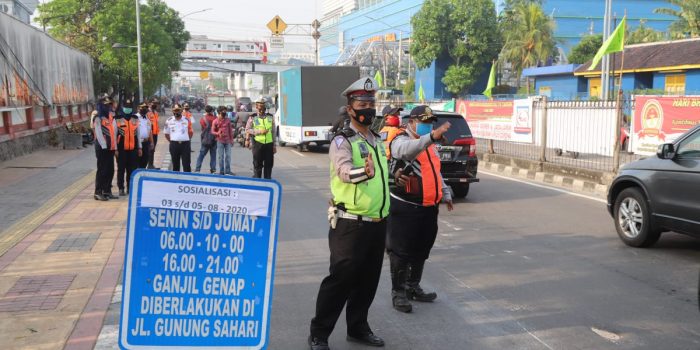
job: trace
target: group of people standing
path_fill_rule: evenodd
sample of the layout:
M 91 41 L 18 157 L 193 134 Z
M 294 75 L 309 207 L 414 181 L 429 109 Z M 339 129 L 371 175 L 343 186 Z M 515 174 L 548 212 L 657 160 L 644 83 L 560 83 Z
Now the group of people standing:
M 158 103 L 140 104 L 135 112 L 132 100 L 127 99 L 121 107 L 107 95 L 98 102 L 96 110 L 92 112 L 92 125 L 95 135 L 95 150 L 97 161 L 97 167 L 94 196 L 94 200 L 105 201 L 112 199 L 117 199 L 128 194 L 131 175 L 136 168 L 154 168 L 153 160 L 159 132 L 158 121 Z M 116 157 L 118 196 L 112 192 L 112 183 L 115 171 L 115 159 Z
M 423 290 L 421 283 L 425 264 L 437 236 L 439 204 L 444 202 L 450 212 L 453 208 L 451 192 L 440 174 L 440 161 L 435 145 L 442 141 L 451 124 L 445 123 L 437 128 L 432 127 L 437 119 L 428 106 L 417 106 L 411 110 L 408 125 L 400 127 L 399 118 L 400 108 L 389 108 L 384 111 L 385 123 L 389 128 L 378 134 L 370 128 L 376 116 L 375 96 L 378 85 L 372 78 L 362 78 L 347 88 L 341 95 L 348 100 L 344 110 L 348 118 L 345 124 L 339 121 L 336 134 L 329 148 L 332 202 L 329 211 L 330 274 L 321 281 L 317 299 L 315 315 L 311 321 L 308 342 L 311 350 L 329 350 L 328 339 L 343 309 L 346 313 L 348 341 L 379 347 L 386 345 L 384 340 L 374 334 L 367 320 L 370 306 L 375 296 L 380 276 L 385 251 L 389 254 L 392 288 L 391 296 L 394 309 L 406 313 L 413 311 L 411 301 L 432 302 L 437 298 L 437 293 Z
M 158 122 L 160 117 L 158 102 L 154 100 L 151 104 L 141 104 L 135 111 L 132 100 L 128 99 L 119 104 L 106 95 L 99 101 L 96 109 L 92 114 L 92 126 L 96 135 L 95 149 L 97 161 L 97 169 L 94 198 L 101 201 L 118 198 L 128 194 L 131 175 L 136 168 L 146 168 L 153 169 L 154 156 L 160 130 Z M 225 175 L 234 175 L 231 164 L 231 154 L 236 132 L 235 114 L 230 107 L 220 106 L 216 109 L 212 106 L 205 106 L 205 113 L 199 121 L 201 129 L 201 146 L 194 171 L 200 172 L 207 153 L 210 158 L 210 172 Z M 270 179 L 276 151 L 273 116 L 266 112 L 266 101 L 262 98 L 256 102 L 257 113 L 250 115 L 245 130 L 245 145 L 253 152 L 254 177 Z M 177 104 L 172 107 L 173 115 L 166 120 L 162 132 L 169 143 L 169 150 L 173 171 L 191 172 L 191 141 L 194 134 L 193 125 L 197 122 L 186 102 L 183 106 Z M 119 189 L 118 196 L 112 193 L 115 158 L 117 165 L 117 185 Z

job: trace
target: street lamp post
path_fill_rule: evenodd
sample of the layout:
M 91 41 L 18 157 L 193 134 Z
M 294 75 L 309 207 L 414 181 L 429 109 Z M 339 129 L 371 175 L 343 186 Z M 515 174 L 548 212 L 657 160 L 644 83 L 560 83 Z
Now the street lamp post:
M 207 8 L 205 9 L 199 10 L 188 13 L 184 15 L 180 16 L 180 19 L 184 19 L 184 18 L 189 16 L 195 14 L 207 11 L 213 10 L 213 8 Z

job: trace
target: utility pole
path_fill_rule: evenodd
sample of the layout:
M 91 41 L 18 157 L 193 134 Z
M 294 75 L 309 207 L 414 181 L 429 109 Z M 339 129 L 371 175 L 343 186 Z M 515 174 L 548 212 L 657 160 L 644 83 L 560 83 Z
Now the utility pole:
M 136 19 L 137 41 L 137 49 L 138 71 L 139 95 L 139 103 L 143 103 L 144 94 L 143 93 L 143 88 L 142 65 L 142 52 L 141 41 L 140 18 L 140 4 L 139 0 L 135 0 L 136 8 Z
M 610 68 L 610 60 L 608 55 L 604 55 L 601 65 L 601 85 L 600 85 L 602 94 L 601 97 L 606 100 L 609 98 L 609 90 Z M 606 0 L 605 5 L 604 25 L 603 34 L 603 42 L 609 38 L 611 31 L 612 2 L 613 0 Z
M 312 23 L 311 25 L 313 29 L 314 29 L 312 33 L 312 37 L 315 41 L 315 65 L 318 66 L 319 64 L 319 40 L 321 36 L 320 32 L 317 30 L 320 28 L 321 24 L 316 18 Z

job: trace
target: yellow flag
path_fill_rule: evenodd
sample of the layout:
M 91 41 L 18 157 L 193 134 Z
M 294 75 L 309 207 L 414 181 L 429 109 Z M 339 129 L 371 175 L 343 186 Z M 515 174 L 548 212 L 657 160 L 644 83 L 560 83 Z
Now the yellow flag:
M 484 95 L 490 98 L 492 97 L 492 90 L 496 85 L 496 66 L 495 61 L 494 61 L 491 68 L 489 78 L 486 89 L 484 90 L 483 95 Z

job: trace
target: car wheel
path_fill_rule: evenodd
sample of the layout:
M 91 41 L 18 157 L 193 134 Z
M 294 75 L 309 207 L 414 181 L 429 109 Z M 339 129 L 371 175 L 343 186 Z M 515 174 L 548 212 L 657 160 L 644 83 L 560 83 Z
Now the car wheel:
M 464 198 L 468 195 L 470 187 L 470 184 L 466 183 L 468 184 L 464 184 L 452 185 L 451 188 L 453 193 L 456 198 Z
M 618 235 L 625 244 L 635 247 L 647 247 L 653 245 L 660 237 L 661 231 L 656 228 L 652 227 L 650 211 L 646 200 L 639 188 L 633 187 L 624 190 L 619 194 L 615 202 L 614 210 L 615 216 L 615 224 Z

